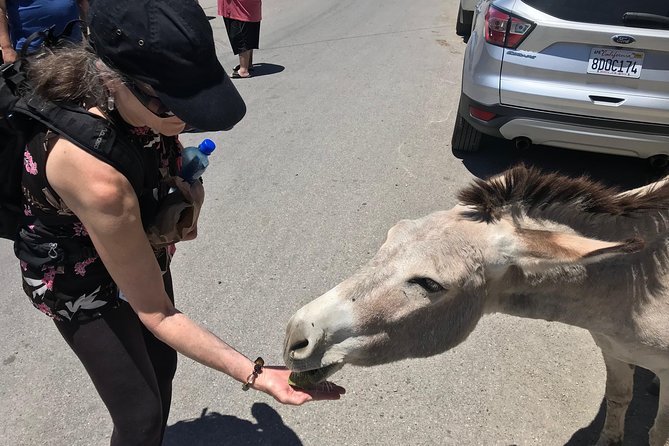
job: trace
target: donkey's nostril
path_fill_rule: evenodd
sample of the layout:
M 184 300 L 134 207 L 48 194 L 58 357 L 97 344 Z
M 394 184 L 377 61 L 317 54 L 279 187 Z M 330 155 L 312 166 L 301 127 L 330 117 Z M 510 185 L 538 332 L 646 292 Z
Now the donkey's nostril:
M 284 361 L 288 364 L 292 364 L 297 361 L 305 361 L 310 359 L 321 340 L 323 335 L 322 333 L 309 327 L 309 322 L 299 320 L 291 320 L 287 329 L 287 336 L 285 340 Z
M 306 339 L 299 341 L 291 345 L 290 350 L 292 352 L 304 349 L 305 348 L 309 345 L 309 341 Z

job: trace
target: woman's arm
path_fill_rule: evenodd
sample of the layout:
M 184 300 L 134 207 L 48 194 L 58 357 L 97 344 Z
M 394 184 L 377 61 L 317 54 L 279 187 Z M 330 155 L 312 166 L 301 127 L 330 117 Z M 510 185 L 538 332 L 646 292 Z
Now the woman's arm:
M 13 62 L 17 59 L 17 54 L 12 44 L 9 32 L 9 25 L 7 13 L 6 2 L 5 0 L 0 0 L 0 48 L 2 52 L 2 58 L 5 63 Z
M 115 169 L 60 137 L 55 144 L 49 156 L 46 170 L 48 181 L 61 198 L 83 223 L 107 269 L 144 325 L 157 337 L 181 353 L 203 364 L 225 373 L 243 383 L 253 368 L 253 363 L 209 331 L 192 321 L 173 306 L 164 289 L 161 273 L 151 247 L 143 230 L 137 198 L 127 179 Z M 333 399 L 338 397 L 340 392 L 318 393 L 307 393 L 295 390 L 287 384 L 289 370 L 265 369 L 252 387 L 269 393 L 283 403 L 300 404 L 315 398 Z
M 77 2 L 79 10 L 80 19 L 81 19 L 85 21 L 87 18 L 89 6 L 88 0 L 77 0 Z

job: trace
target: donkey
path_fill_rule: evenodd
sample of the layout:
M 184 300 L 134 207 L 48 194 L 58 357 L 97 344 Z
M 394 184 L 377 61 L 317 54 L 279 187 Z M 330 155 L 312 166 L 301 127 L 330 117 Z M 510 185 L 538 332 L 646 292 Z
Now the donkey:
M 650 446 L 669 446 L 669 250 L 669 180 L 622 193 L 584 177 L 572 178 L 520 165 L 486 181 L 477 180 L 458 194 L 459 203 L 451 210 L 437 212 L 416 220 L 403 220 L 390 229 L 377 255 L 354 275 L 297 311 L 288 323 L 284 347 L 284 359 L 289 369 L 325 379 L 345 364 L 368 366 L 414 357 L 426 357 L 446 351 L 464 341 L 484 314 L 500 313 L 564 323 L 588 329 L 602 351 L 607 373 L 606 388 L 607 415 L 597 446 L 620 444 L 623 439 L 625 414 L 632 397 L 633 376 L 635 364 L 651 370 L 659 377 L 661 384 L 657 416 L 649 435 Z

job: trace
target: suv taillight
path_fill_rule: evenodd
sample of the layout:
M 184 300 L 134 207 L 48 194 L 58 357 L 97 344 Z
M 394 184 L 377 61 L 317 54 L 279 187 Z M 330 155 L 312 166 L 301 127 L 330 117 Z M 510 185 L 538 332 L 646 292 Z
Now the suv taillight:
M 494 45 L 512 49 L 517 48 L 520 44 L 529 34 L 533 26 L 533 23 L 511 15 L 491 5 L 490 5 L 485 16 L 485 32 L 486 42 Z

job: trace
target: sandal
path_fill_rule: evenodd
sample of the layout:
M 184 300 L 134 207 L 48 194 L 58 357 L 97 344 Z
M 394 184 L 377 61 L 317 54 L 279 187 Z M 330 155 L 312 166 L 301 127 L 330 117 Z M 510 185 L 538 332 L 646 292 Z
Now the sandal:
M 233 73 L 238 71 L 240 69 L 240 65 L 236 65 L 238 66 L 235 66 L 232 70 Z M 254 71 L 253 65 L 252 67 L 250 67 L 248 71 L 250 72 Z
M 244 79 L 252 77 L 252 76 L 249 72 L 249 75 L 245 76 L 243 76 L 239 75 L 238 71 L 233 71 L 233 72 L 230 76 L 231 79 Z

